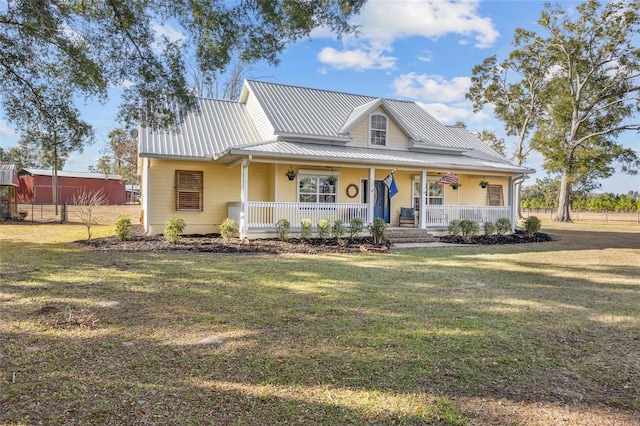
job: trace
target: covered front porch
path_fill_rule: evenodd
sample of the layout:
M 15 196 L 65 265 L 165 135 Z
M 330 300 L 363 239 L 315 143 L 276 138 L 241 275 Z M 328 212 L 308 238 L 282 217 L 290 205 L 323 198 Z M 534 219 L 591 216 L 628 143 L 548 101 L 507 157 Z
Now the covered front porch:
M 445 174 L 447 170 L 417 170 L 413 168 L 380 168 L 355 165 L 338 167 L 325 165 L 290 165 L 286 168 L 272 163 L 273 168 L 248 157 L 226 167 L 240 166 L 240 200 L 227 202 L 227 217 L 238 222 L 241 238 L 273 232 L 279 220 L 286 219 L 290 224 L 292 232 L 298 231 L 304 218 L 310 220 L 314 227 L 322 220 L 333 222 L 340 219 L 347 228 L 353 218 L 362 218 L 366 228 L 378 217 L 382 217 L 391 227 L 400 227 L 400 210 L 413 209 L 413 220 L 403 220 L 402 225 L 432 231 L 445 230 L 452 220 L 474 220 L 482 226 L 487 222 L 495 222 L 501 218 L 509 218 L 514 224 L 513 209 L 517 178 L 507 175 L 492 175 L 491 180 L 500 193 L 498 205 L 490 203 L 490 190 L 478 184 L 488 176 L 472 171 L 459 171 L 463 189 L 437 181 Z M 389 183 L 384 180 L 393 175 L 398 189 L 396 195 L 390 194 Z M 271 200 L 251 200 L 256 196 L 262 196 L 269 191 Z M 286 177 L 290 170 L 295 172 L 295 178 Z M 256 192 L 255 185 L 263 189 Z M 350 198 L 354 202 L 344 202 Z

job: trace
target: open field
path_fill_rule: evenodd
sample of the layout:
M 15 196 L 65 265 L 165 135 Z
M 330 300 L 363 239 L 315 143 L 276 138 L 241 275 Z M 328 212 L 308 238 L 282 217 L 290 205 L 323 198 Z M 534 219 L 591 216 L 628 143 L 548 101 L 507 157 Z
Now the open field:
M 418 249 L 379 254 L 286 255 L 276 256 L 86 251 L 65 243 L 87 237 L 82 224 L 0 224 L 0 424 L 183 424 L 257 425 L 269 424 L 622 425 L 640 425 L 640 225 L 601 223 L 556 224 L 544 221 L 542 230 L 559 238 L 554 242 L 524 245 Z M 113 225 L 97 227 L 94 237 L 113 234 Z

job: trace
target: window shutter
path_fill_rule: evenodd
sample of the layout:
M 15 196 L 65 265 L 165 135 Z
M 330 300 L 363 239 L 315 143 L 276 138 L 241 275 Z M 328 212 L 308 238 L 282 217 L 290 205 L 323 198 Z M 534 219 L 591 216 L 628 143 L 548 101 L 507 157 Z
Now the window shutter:
M 502 185 L 488 185 L 487 196 L 489 206 L 504 206 L 503 194 Z
M 203 211 L 203 172 L 199 171 L 176 171 L 176 210 L 186 210 Z

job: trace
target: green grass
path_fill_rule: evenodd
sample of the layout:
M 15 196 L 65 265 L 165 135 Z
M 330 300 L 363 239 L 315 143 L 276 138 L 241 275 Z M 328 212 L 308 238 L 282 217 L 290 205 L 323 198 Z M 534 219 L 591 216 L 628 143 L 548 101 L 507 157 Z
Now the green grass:
M 543 230 L 559 237 L 557 242 L 518 246 L 421 249 L 378 254 L 259 256 L 180 253 L 131 253 L 84 251 L 63 242 L 86 237 L 80 225 L 0 225 L 0 424 L 339 424 L 633 424 L 640 419 L 640 225 L 558 225 L 543 222 Z M 113 227 L 97 228 L 96 236 L 113 233 Z

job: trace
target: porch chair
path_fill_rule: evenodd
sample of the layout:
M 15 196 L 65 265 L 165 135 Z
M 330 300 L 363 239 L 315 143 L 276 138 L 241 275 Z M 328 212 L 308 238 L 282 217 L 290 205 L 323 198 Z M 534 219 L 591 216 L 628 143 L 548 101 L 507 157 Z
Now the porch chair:
M 399 225 L 400 227 L 404 226 L 408 226 L 415 227 L 415 209 L 413 208 L 409 208 L 401 207 L 399 219 Z

